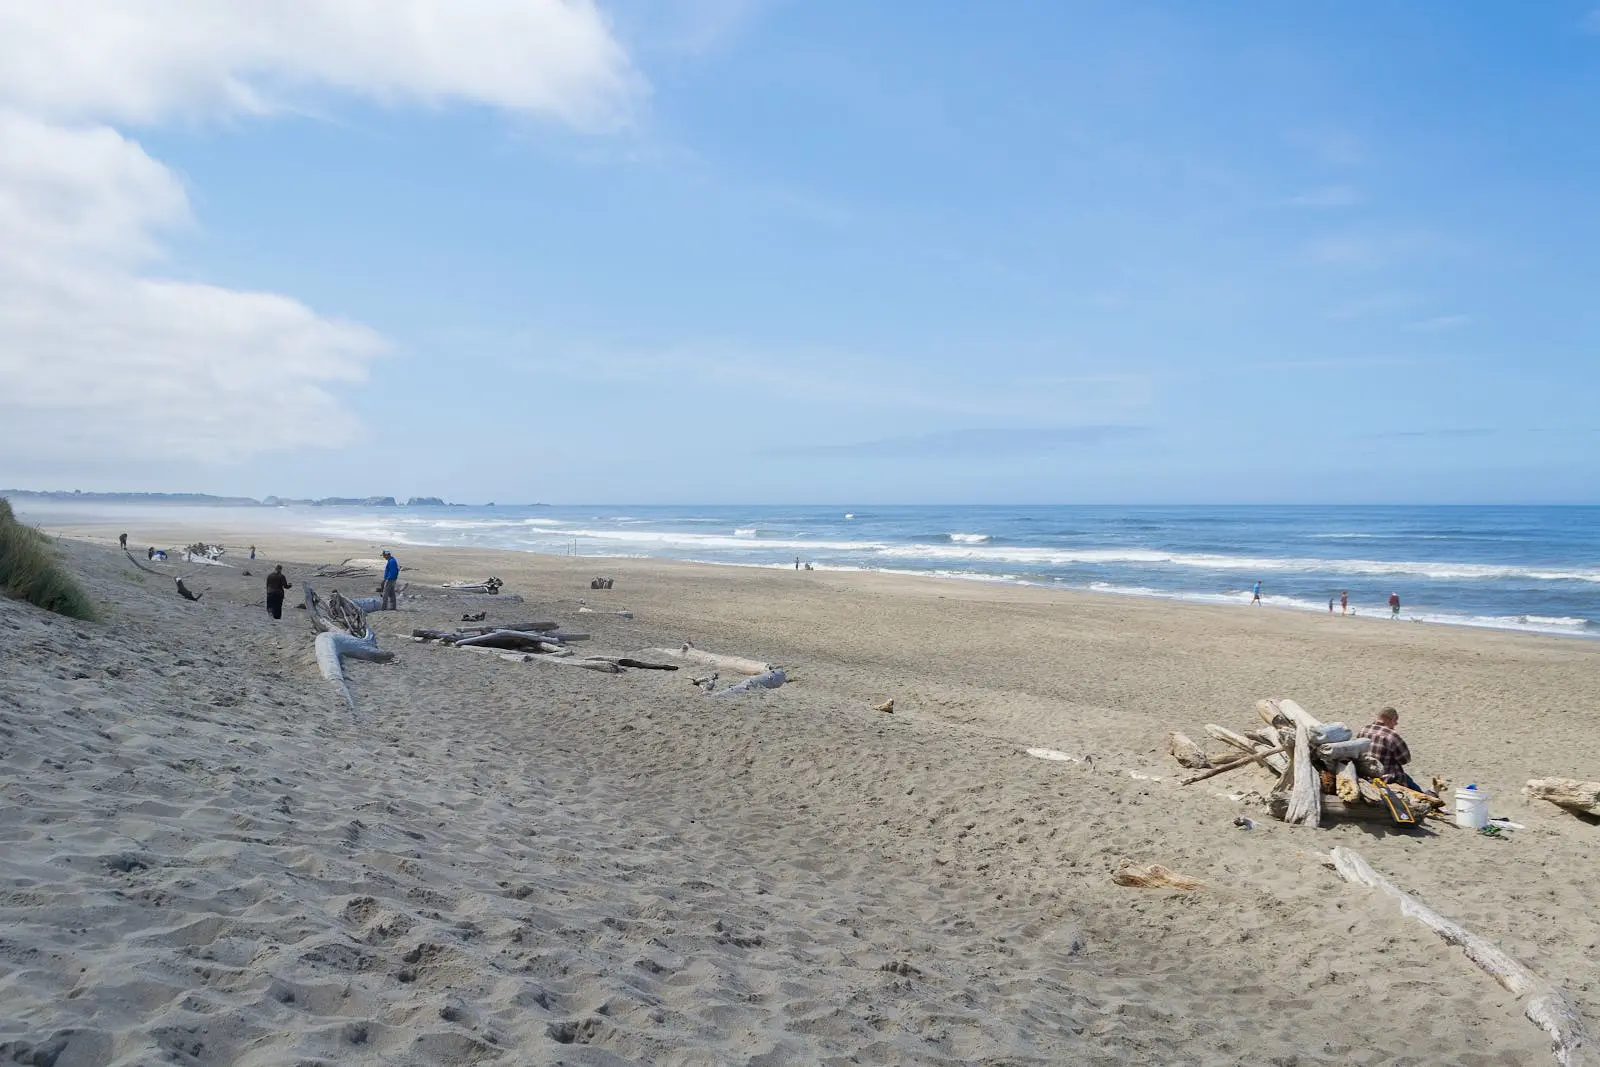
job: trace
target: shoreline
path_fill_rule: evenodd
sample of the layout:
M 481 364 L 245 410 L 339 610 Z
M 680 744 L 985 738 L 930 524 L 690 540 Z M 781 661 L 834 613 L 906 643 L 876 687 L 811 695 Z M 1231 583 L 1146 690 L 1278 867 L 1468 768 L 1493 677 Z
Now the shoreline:
M 665 556 L 635 555 L 570 555 L 525 548 L 428 543 L 397 536 L 380 542 L 346 535 L 327 537 L 316 531 L 207 527 L 195 522 L 153 524 L 153 537 L 180 543 L 190 538 L 209 538 L 225 544 L 345 545 L 374 553 L 385 546 L 433 552 L 502 553 L 511 561 L 524 556 L 543 560 L 590 561 L 592 566 L 613 566 L 623 562 L 777 572 L 792 571 L 792 567 L 780 560 L 769 563 L 687 559 Z M 1031 589 L 1043 593 L 1163 603 L 1183 608 L 1234 610 L 1251 606 L 1245 593 L 1238 604 L 1229 602 L 1220 594 L 1104 589 L 974 573 L 959 574 L 885 567 L 815 564 L 813 574 L 876 575 L 891 579 L 925 580 L 999 588 Z M 1600 635 L 1550 626 L 1472 621 L 1484 617 L 1405 616 L 1396 621 L 1377 611 L 1361 614 L 1324 613 L 1317 605 L 1286 604 L 1269 593 L 1263 608 L 1272 612 L 1302 617 L 1328 617 L 1348 621 L 1393 623 L 1397 621 L 1427 628 L 1590 642 L 1600 641 Z M 65 522 L 44 521 L 36 524 L 53 535 L 100 543 L 102 531 L 127 525 L 123 518 L 111 518 Z

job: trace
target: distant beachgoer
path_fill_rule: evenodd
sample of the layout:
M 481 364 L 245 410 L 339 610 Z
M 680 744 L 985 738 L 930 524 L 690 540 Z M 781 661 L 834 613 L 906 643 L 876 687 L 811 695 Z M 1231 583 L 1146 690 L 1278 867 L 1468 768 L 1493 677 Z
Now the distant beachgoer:
M 800 558 L 796 555 L 794 562 L 794 567 L 796 571 L 800 570 L 801 566 L 801 562 Z
M 396 585 L 400 568 L 398 561 L 386 548 L 381 554 L 386 561 L 383 576 L 380 610 L 397 610 L 397 602 Z
M 152 547 L 147 548 L 147 560 L 154 560 L 156 550 Z
M 1392 592 L 1389 597 L 1389 606 L 1391 610 L 1391 618 L 1399 619 L 1400 610 L 1401 606 L 1399 594 L 1396 592 Z
M 1252 605 L 1258 605 L 1262 603 L 1261 592 L 1261 583 L 1258 579 L 1254 585 L 1252 601 Z
M 1328 605 L 1329 614 L 1333 613 L 1334 606 L 1336 598 L 1331 596 Z
M 251 545 L 249 551 L 249 559 L 252 561 L 256 559 L 256 547 L 253 545 Z
M 278 564 L 266 578 L 266 605 L 269 613 L 273 619 L 281 619 L 285 590 L 293 587 L 283 572 L 282 564 Z
M 1346 590 L 1340 592 L 1340 611 L 1341 615 L 1346 614 L 1348 609 L 1348 591 Z
M 804 570 L 809 571 L 813 570 L 812 564 L 809 562 L 804 563 Z
M 124 532 L 125 533 L 120 534 L 119 540 L 119 544 L 122 550 L 127 551 L 128 534 Z

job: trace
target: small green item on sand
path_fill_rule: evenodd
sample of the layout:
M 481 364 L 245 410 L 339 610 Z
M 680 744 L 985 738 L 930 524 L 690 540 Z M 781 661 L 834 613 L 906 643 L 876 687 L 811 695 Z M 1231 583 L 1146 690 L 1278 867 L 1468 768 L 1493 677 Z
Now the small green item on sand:
M 1504 832 L 1501 827 L 1492 825 L 1487 825 L 1478 829 L 1478 833 L 1484 837 L 1498 838 L 1502 836 Z

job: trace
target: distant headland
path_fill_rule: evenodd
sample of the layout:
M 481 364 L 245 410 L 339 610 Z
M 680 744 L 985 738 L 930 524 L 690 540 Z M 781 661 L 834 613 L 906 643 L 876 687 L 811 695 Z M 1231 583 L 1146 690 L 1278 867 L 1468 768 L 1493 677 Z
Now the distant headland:
M 314 506 L 319 507 L 462 507 L 470 505 L 449 503 L 437 496 L 412 496 L 402 504 L 392 496 L 302 498 L 284 498 L 272 495 L 261 499 L 237 496 L 223 496 L 200 493 L 124 492 L 47 491 L 0 489 L 0 496 L 71 502 L 246 507 Z

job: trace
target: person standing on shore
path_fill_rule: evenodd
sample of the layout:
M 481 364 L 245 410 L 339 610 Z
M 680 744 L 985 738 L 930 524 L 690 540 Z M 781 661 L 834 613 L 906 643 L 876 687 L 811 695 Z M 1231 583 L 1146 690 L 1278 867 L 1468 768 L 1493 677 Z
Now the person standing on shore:
M 1254 605 L 1259 605 L 1262 603 L 1261 592 L 1261 583 L 1258 579 L 1254 585 L 1252 601 L 1250 602 Z
M 280 563 L 266 578 L 266 603 L 267 609 L 272 618 L 276 620 L 281 619 L 285 591 L 292 586 L 284 572 Z
M 397 602 L 396 585 L 400 568 L 398 560 L 386 549 L 382 551 L 382 556 L 386 560 L 381 589 L 381 601 L 380 610 L 397 610 Z
M 127 551 L 128 534 L 124 532 L 125 533 L 120 534 L 119 540 L 119 544 L 122 550 Z
M 1400 614 L 1400 598 L 1398 592 L 1392 592 L 1389 597 L 1389 604 L 1391 611 L 1391 619 L 1398 619 Z
M 1347 614 L 1348 608 L 1348 590 L 1343 590 L 1340 594 L 1340 615 Z

